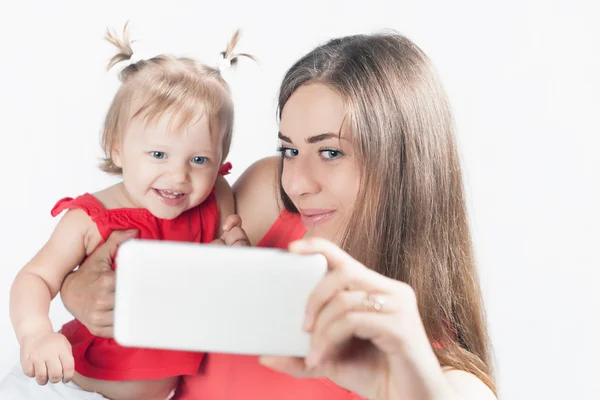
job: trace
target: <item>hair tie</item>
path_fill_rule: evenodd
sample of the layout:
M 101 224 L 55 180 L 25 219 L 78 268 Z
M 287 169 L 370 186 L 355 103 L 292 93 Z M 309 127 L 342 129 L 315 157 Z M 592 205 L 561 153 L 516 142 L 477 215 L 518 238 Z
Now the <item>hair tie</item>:
M 124 67 L 122 68 L 126 68 L 129 67 L 129 66 L 137 63 L 142 60 L 138 53 L 133 53 L 128 60 L 124 60 L 123 63 Z
M 230 58 L 226 58 L 225 53 L 226 52 L 221 52 L 219 58 L 217 62 L 217 69 L 221 72 L 228 70 L 231 66 L 231 60 Z

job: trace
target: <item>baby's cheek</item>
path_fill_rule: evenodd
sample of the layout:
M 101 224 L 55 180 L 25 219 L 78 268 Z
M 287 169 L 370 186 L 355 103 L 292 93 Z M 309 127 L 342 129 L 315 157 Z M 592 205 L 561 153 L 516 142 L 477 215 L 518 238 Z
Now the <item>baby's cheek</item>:
M 148 188 L 158 186 L 157 184 L 161 179 L 162 174 L 160 170 L 156 166 L 150 165 L 145 165 L 141 164 L 136 166 L 134 172 L 132 176 L 134 179 L 138 187 L 143 188 L 141 187 Z
M 195 205 L 197 205 L 203 202 L 210 194 L 213 189 L 214 185 L 212 185 L 209 181 L 208 183 L 204 182 L 203 183 L 196 187 L 194 191 L 195 191 L 194 201 Z

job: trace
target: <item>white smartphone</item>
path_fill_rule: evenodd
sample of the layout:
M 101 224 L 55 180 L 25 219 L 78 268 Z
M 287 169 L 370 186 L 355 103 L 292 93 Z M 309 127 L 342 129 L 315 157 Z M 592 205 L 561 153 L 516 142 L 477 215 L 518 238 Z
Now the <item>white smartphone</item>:
M 122 346 L 179 350 L 257 355 L 306 356 L 310 346 L 310 335 L 302 330 L 305 307 L 310 293 L 327 272 L 327 261 L 323 255 L 300 255 L 281 250 L 252 247 L 229 247 L 217 245 L 132 239 L 122 244 L 118 250 L 116 262 L 116 285 L 114 319 L 114 338 Z

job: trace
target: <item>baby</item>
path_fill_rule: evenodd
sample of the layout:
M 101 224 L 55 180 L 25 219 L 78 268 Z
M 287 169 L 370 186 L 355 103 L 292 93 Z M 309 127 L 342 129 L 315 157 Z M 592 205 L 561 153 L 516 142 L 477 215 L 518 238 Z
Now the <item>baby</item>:
M 230 163 L 224 164 L 231 144 L 234 114 L 230 91 L 218 68 L 198 64 L 192 59 L 162 55 L 135 62 L 126 26 L 122 38 L 108 31 L 106 39 L 118 48 L 118 53 L 110 61 L 108 68 L 128 60 L 128 65 L 119 73 L 122 83 L 107 113 L 102 140 L 105 156 L 101 168 L 108 173 L 122 175 L 122 182 L 98 192 L 60 200 L 52 210 L 53 217 L 66 211 L 46 244 L 18 274 L 11 289 L 11 318 L 21 349 L 21 371 L 14 371 L 0 386 L 0 394 L 6 393 L 9 398 L 55 398 L 166 399 L 173 395 L 179 376 L 197 373 L 203 353 L 142 349 L 121 347 L 112 339 L 95 337 L 77 320 L 66 323 L 60 332 L 54 332 L 48 316 L 50 302 L 58 292 L 64 277 L 94 251 L 114 229 L 137 229 L 141 239 L 198 242 L 247 243 L 239 218 L 235 216 L 233 195 L 226 181 L 217 175 L 229 173 Z M 236 32 L 222 55 L 226 65 L 235 63 L 239 55 L 232 53 L 240 36 Z M 37 384 L 24 376 L 36 378 Z M 226 222 L 221 216 L 229 216 Z

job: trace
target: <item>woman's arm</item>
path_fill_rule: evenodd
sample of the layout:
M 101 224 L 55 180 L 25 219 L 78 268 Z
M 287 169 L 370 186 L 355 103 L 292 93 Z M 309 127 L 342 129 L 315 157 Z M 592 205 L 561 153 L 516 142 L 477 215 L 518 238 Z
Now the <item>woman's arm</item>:
M 290 244 L 290 250 L 299 253 L 321 253 L 327 258 L 329 271 L 313 291 L 307 303 L 304 329 L 311 334 L 311 349 L 306 359 L 267 357 L 260 360 L 266 366 L 301 377 L 320 376 L 326 377 L 344 388 L 367 398 L 391 400 L 495 400 L 494 393 L 480 379 L 470 373 L 442 368 L 433 350 L 419 313 L 416 296 L 411 287 L 404 283 L 384 276 L 364 266 L 334 244 L 323 239 L 312 238 Z
M 488 386 L 484 384 L 481 380 L 472 374 L 464 371 L 454 369 L 446 368 L 445 367 L 444 372 L 449 388 L 454 395 L 454 400 L 496 400 L 496 397 Z
M 256 245 L 267 232 L 279 216 L 283 208 L 279 201 L 278 184 L 278 173 L 279 157 L 275 156 L 262 159 L 251 165 L 238 179 L 233 186 L 233 190 L 236 203 L 236 211 L 243 221 L 243 227 L 247 234 L 252 245 Z

